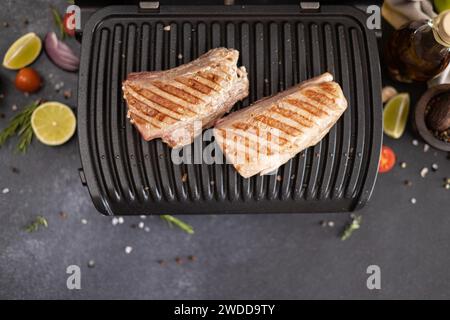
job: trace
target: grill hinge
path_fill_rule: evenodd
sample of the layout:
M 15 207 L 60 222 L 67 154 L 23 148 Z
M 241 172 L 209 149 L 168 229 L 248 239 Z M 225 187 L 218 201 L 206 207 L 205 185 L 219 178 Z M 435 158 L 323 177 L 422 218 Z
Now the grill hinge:
M 320 9 L 320 3 L 318 2 L 300 2 L 300 10 L 303 11 L 319 11 Z
M 160 5 L 159 1 L 140 1 L 139 4 L 139 9 L 147 11 L 159 11 Z

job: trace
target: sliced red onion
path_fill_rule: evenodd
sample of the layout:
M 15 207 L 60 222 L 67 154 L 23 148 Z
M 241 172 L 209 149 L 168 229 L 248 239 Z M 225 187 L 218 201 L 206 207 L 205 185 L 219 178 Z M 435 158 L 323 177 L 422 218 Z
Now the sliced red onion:
M 55 32 L 49 32 L 46 36 L 44 42 L 45 50 L 47 54 L 54 64 L 66 71 L 77 71 L 79 66 L 79 59 L 74 53 L 70 47 L 63 42 L 59 40 Z

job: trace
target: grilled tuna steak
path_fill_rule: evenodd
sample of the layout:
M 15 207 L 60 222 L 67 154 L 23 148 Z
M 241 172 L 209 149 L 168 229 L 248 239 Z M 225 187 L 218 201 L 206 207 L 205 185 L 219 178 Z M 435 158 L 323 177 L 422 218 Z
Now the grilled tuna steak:
M 347 102 L 339 85 L 333 81 L 333 75 L 326 73 L 304 82 L 274 96 L 263 99 L 246 108 L 233 113 L 217 122 L 214 129 L 214 135 L 216 140 L 227 159 L 243 177 L 247 178 L 257 174 L 266 174 L 273 171 L 303 150 L 318 143 L 328 132 L 347 108 Z
M 221 117 L 232 108 L 235 103 L 248 95 L 248 81 L 245 67 L 237 68 L 237 62 L 239 54 L 235 49 L 218 48 L 211 50 L 192 62 L 166 71 L 131 73 L 123 83 L 122 89 L 128 106 L 128 116 L 146 141 L 159 138 L 172 147 L 180 147 L 191 143 L 195 137 L 200 134 L 202 129 L 213 125 L 215 120 Z

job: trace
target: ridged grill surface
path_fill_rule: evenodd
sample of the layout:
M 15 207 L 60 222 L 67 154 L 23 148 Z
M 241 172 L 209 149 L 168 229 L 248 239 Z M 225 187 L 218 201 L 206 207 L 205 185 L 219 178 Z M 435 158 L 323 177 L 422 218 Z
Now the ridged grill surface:
M 135 7 L 110 7 L 96 13 L 87 24 L 83 34 L 78 107 L 80 147 L 83 168 L 89 190 L 97 209 L 107 214 L 212 213 L 348 211 L 362 206 L 369 198 L 375 181 L 381 142 L 381 123 L 380 78 L 375 38 L 364 26 L 364 15 L 355 9 L 347 7 L 323 7 L 319 13 L 301 13 L 296 6 L 224 8 L 222 12 L 210 7 L 164 8 L 159 13 L 139 12 Z M 220 46 L 235 48 L 241 52 L 239 64 L 247 68 L 250 84 L 250 96 L 236 105 L 234 110 L 244 107 L 257 100 L 283 90 L 297 83 L 327 71 L 335 76 L 349 102 L 348 110 L 320 143 L 300 153 L 279 169 L 276 175 L 258 176 L 244 180 L 230 164 L 191 164 L 174 165 L 171 160 L 170 149 L 158 139 L 148 142 L 144 141 L 126 118 L 126 105 L 122 96 L 121 85 L 128 73 L 135 71 L 165 70 L 190 61 L 212 48 Z M 211 142 L 203 142 L 204 148 Z M 190 156 L 194 159 L 195 149 Z

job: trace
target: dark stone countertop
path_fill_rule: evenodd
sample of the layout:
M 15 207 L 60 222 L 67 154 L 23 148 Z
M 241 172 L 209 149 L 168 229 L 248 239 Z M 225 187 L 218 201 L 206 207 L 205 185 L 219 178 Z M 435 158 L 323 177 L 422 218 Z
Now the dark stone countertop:
M 450 191 L 443 188 L 443 178 L 450 175 L 450 163 L 446 153 L 431 149 L 425 154 L 423 141 L 416 147 L 411 142 L 416 138 L 410 127 L 400 140 L 385 138 L 385 143 L 394 149 L 400 161 L 408 162 L 406 170 L 397 166 L 390 173 L 379 176 L 371 202 L 360 212 L 363 216 L 362 226 L 348 241 L 340 241 L 338 235 L 349 219 L 349 214 L 301 214 L 185 216 L 184 220 L 195 227 L 195 235 L 190 236 L 177 229 L 171 229 L 157 216 L 142 220 L 138 217 L 124 218 L 124 224 L 113 226 L 110 218 L 99 215 L 92 205 L 87 189 L 81 185 L 77 170 L 80 166 L 76 137 L 62 147 L 46 147 L 35 140 L 26 155 L 14 154 L 15 140 L 0 149 L 0 191 L 9 187 L 10 193 L 0 194 L 0 298 L 70 298 L 186 299 L 303 298 L 450 298 L 450 275 L 448 271 L 450 246 Z M 45 79 L 45 86 L 38 94 L 26 97 L 12 87 L 15 72 L 0 68 L 0 90 L 5 96 L 0 102 L 0 112 L 7 116 L 0 120 L 0 129 L 4 128 L 9 118 L 14 115 L 13 104 L 20 108 L 30 101 L 39 97 L 65 102 L 76 107 L 77 75 L 60 71 L 43 54 L 33 65 Z M 0 52 L 2 56 L 11 43 L 22 34 L 33 31 L 42 37 L 54 27 L 47 1 L 6 0 L 0 6 Z M 66 286 L 66 267 L 73 264 L 81 266 L 81 290 L 68 290 Z M 366 267 L 374 264 L 381 267 L 381 290 L 368 290 L 366 286 Z M 33 233 L 27 233 L 22 229 L 38 215 L 45 215 L 50 227 Z M 421 179 L 419 172 L 424 165 L 430 167 L 433 162 L 439 164 L 439 170 Z M 412 107 L 424 88 L 396 85 L 399 89 L 412 91 Z M 334 228 L 324 228 L 318 223 L 322 220 L 333 220 Z M 141 221 L 150 228 L 149 232 L 131 226 Z M 72 89 L 73 96 L 66 101 L 61 91 Z M 65 1 L 52 1 L 62 11 L 67 5 Z M 64 88 L 56 93 L 54 86 L 62 81 Z M 409 188 L 402 185 L 406 178 L 414 184 Z M 131 254 L 125 253 L 125 246 L 133 246 Z M 175 257 L 183 257 L 183 264 L 175 263 Z M 95 268 L 87 267 L 90 260 L 95 260 Z M 195 255 L 196 261 L 186 261 L 189 255 Z M 60 216 L 59 211 L 67 212 L 66 220 Z M 69 41 L 74 48 L 79 47 L 73 39 Z M 410 201 L 413 196 L 418 200 L 414 206 Z M 160 265 L 157 260 L 166 260 L 166 265 Z M 9 27 L 5 28 L 2 22 L 9 22 Z M 21 171 L 14 174 L 12 167 Z

